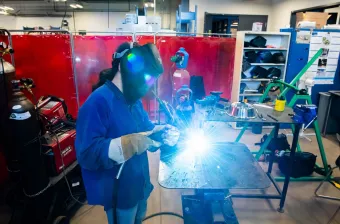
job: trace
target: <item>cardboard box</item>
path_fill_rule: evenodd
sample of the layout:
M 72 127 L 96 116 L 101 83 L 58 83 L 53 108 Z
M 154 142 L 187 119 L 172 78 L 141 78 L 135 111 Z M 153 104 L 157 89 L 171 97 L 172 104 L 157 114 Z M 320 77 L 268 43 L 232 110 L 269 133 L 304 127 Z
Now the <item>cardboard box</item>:
M 301 21 L 305 21 L 316 22 L 316 28 L 320 29 L 324 27 L 327 23 L 328 18 L 331 17 L 327 14 L 329 13 L 315 12 L 308 12 L 304 13 L 300 12 L 301 13 L 296 13 L 296 27 L 298 27 L 298 23 Z

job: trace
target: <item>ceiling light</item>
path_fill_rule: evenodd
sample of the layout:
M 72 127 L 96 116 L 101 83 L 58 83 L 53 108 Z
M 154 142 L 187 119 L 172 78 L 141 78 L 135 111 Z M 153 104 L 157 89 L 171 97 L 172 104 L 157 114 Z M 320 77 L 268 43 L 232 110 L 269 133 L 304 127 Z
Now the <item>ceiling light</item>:
M 76 7 L 79 8 L 83 8 L 83 6 L 79 4 L 76 4 Z
M 4 10 L 0 10 L 0 15 L 8 15 L 8 13 Z
M 150 6 L 151 7 L 153 8 L 154 7 L 154 3 L 151 3 Z
M 149 7 L 148 3 L 145 3 L 144 5 L 145 7 Z
M 5 9 L 3 10 L 9 11 L 13 11 L 14 9 L 14 8 L 6 6 L 2 7 Z
M 14 9 L 12 7 L 4 6 L 0 6 L 0 9 L 4 11 L 13 11 Z
M 77 8 L 76 4 L 70 4 L 70 7 L 75 8 Z

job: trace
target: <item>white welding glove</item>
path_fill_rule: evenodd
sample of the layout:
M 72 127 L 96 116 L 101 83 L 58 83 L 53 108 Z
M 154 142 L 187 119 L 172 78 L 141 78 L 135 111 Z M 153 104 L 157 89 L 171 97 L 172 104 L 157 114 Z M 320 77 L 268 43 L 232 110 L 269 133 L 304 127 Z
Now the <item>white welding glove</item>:
M 180 133 L 176 127 L 172 126 L 167 124 L 168 125 L 156 125 L 154 129 L 152 131 L 153 135 L 155 133 L 162 132 L 161 137 L 164 144 L 172 147 L 172 146 L 176 145 L 180 136 Z
M 153 140 L 148 137 L 153 132 L 151 131 L 149 132 L 143 132 L 126 135 L 118 138 L 112 139 L 109 146 L 109 158 L 113 160 L 119 164 L 124 162 L 126 161 L 135 155 L 139 155 L 141 154 L 150 148 L 159 148 L 162 144 L 159 142 Z

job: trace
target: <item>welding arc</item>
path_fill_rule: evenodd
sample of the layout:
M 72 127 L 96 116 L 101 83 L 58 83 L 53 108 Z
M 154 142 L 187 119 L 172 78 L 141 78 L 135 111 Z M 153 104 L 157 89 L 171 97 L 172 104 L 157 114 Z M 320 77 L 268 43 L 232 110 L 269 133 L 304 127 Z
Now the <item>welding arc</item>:
M 161 213 L 156 213 L 146 217 L 146 218 L 143 219 L 143 222 L 154 217 L 164 215 L 174 216 L 184 220 L 184 217 L 176 213 L 170 212 L 159 212 Z

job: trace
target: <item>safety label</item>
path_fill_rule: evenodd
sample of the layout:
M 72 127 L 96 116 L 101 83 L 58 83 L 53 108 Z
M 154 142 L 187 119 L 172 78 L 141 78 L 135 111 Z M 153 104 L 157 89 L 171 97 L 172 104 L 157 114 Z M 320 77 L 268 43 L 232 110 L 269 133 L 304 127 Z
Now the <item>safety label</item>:
M 25 120 L 31 117 L 31 115 L 29 111 L 28 111 L 24 113 L 12 113 L 9 118 L 15 120 Z

